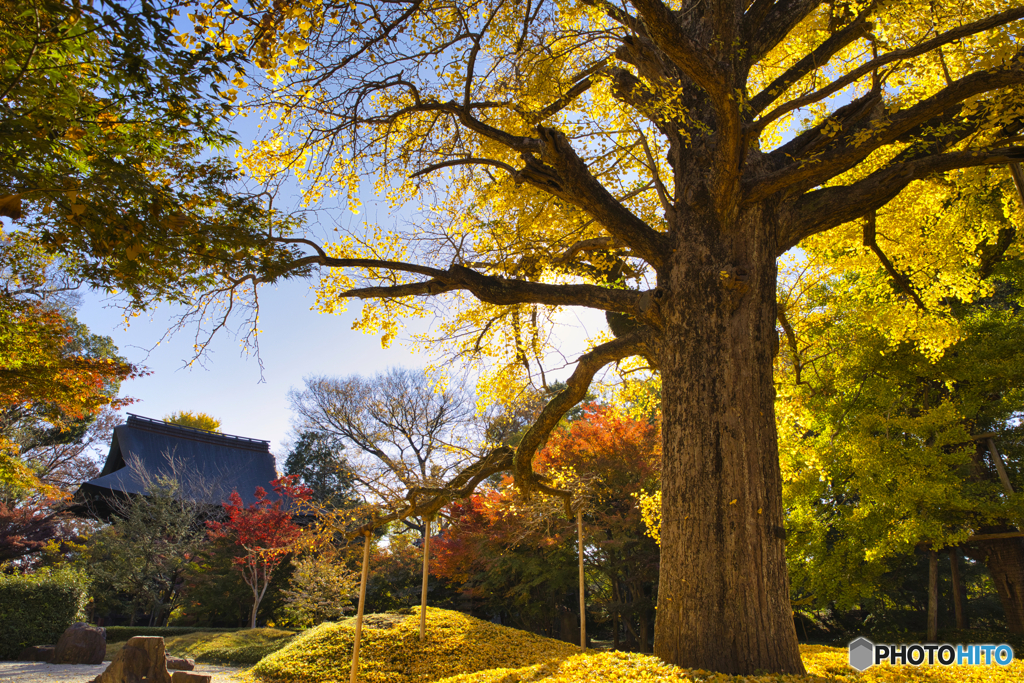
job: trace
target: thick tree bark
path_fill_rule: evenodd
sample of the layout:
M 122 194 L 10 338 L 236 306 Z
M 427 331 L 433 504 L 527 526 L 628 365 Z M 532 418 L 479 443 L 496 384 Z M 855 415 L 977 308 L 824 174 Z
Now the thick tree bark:
M 654 654 L 670 663 L 737 674 L 759 671 L 804 673 L 791 608 L 785 559 L 780 474 L 774 413 L 773 356 L 778 346 L 776 331 L 776 223 L 772 214 L 756 209 L 738 216 L 735 223 L 723 231 L 714 220 L 681 228 L 670 276 L 663 278 L 660 310 L 665 322 L 658 360 L 663 386 L 662 551 Z
M 998 592 L 1004 611 L 1007 628 L 1011 633 L 1024 633 L 1024 542 L 1019 538 L 1008 538 L 977 542 L 975 546 L 976 550 L 970 550 L 970 555 L 985 564 L 991 575 Z

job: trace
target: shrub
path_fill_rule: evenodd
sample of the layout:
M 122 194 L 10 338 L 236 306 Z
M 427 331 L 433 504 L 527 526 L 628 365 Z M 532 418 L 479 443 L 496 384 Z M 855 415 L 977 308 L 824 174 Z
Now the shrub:
M 45 569 L 30 575 L 0 575 L 0 659 L 13 659 L 26 647 L 34 645 L 54 644 L 63 632 L 73 623 L 84 618 L 83 609 L 87 600 L 88 581 L 84 573 L 70 569 L 51 571 Z
M 370 615 L 364 625 L 360 650 L 360 683 L 424 683 L 459 674 L 500 667 L 521 668 L 560 659 L 579 652 L 575 645 L 479 620 L 457 612 L 428 607 L 427 618 L 427 642 L 421 645 L 418 638 L 418 614 L 386 620 L 380 615 Z M 252 671 L 258 678 L 293 683 L 348 679 L 354 632 L 354 618 L 343 622 L 324 624 L 300 635 L 287 646 L 262 660 Z

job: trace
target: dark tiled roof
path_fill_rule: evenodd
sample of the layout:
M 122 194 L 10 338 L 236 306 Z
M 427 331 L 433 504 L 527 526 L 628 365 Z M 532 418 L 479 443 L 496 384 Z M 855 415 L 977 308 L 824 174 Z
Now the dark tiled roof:
M 233 436 L 169 424 L 158 420 L 129 414 L 126 424 L 115 427 L 110 450 L 100 476 L 83 484 L 76 496 L 85 506 L 103 507 L 102 500 L 113 494 L 143 494 L 148 482 L 161 477 L 172 477 L 178 481 L 186 498 L 215 505 L 223 503 L 233 490 L 237 490 L 247 506 L 255 501 L 254 491 L 258 485 L 271 492 L 270 482 L 278 476 L 268 441 Z

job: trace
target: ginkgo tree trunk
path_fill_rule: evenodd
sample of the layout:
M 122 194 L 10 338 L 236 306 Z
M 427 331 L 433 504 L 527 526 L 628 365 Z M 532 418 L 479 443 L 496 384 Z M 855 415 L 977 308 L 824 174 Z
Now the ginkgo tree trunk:
M 556 342 L 545 325 L 559 308 L 584 307 L 606 312 L 616 335 L 598 335 L 516 448 L 495 449 L 442 486 L 414 492 L 403 515 L 428 515 L 495 472 L 509 469 L 523 490 L 551 491 L 532 469 L 533 455 L 562 415 L 585 396 L 592 379 L 609 364 L 644 362 L 661 374 L 663 419 L 662 555 L 655 653 L 668 662 L 734 673 L 801 671 L 786 570 L 771 366 L 776 349 L 776 258 L 805 239 L 869 217 L 917 180 L 961 168 L 1019 161 L 1023 68 L 1018 36 L 1024 5 L 1009 0 L 822 3 L 818 0 L 522 0 L 363 0 L 345 3 L 252 0 L 248 5 L 215 1 L 195 15 L 196 29 L 180 38 L 247 50 L 258 68 L 221 86 L 223 94 L 261 111 L 272 130 L 242 156 L 249 175 L 261 181 L 294 172 L 309 203 L 346 195 L 354 209 L 361 174 L 376 173 L 378 191 L 397 205 L 416 199 L 422 212 L 415 228 L 368 224 L 331 243 L 294 231 L 232 246 L 208 261 L 206 291 L 193 300 L 200 307 L 250 294 L 257 284 L 320 268 L 319 307 L 335 313 L 350 299 L 365 300 L 359 328 L 393 338 L 400 318 L 440 310 L 446 317 L 434 327 L 453 356 L 492 367 L 481 386 L 484 400 L 514 398 L 528 382 L 546 383 L 542 362 Z M 273 258 L 242 273 L 229 255 L 273 248 Z M 139 290 L 146 264 L 124 264 L 123 274 Z M 88 238 L 71 231 L 63 248 L 87 253 Z M 159 240 L 159 227 L 143 226 L 134 240 Z M 866 230 L 864 238 L 885 251 L 885 237 Z M 186 249 L 162 239 L 163 250 Z

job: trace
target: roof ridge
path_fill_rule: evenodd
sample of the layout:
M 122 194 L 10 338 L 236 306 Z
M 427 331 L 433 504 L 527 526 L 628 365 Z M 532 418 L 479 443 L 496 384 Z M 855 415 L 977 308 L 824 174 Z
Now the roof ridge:
M 260 452 L 270 453 L 270 441 L 226 434 L 173 424 L 147 417 L 128 413 L 127 426 L 147 431 L 182 437 L 190 440 Z

